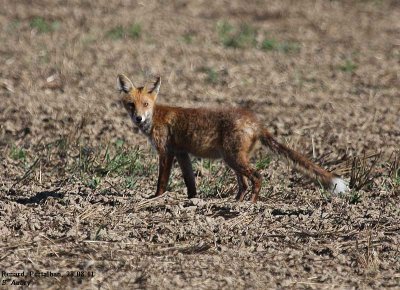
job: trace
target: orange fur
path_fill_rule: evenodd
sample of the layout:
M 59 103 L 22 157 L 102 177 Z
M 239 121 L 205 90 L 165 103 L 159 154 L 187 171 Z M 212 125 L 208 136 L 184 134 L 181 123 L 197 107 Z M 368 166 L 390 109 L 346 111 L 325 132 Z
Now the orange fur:
M 206 158 L 222 158 L 236 173 L 239 188 L 236 198 L 241 201 L 244 199 L 249 179 L 252 184 L 252 202 L 257 202 L 262 180 L 261 176 L 249 163 L 249 156 L 255 144 L 259 140 L 277 154 L 283 155 L 314 180 L 329 188 L 335 176 L 316 165 L 297 152 L 276 141 L 267 130 L 263 127 L 255 114 L 247 110 L 239 108 L 222 109 L 200 108 L 186 108 L 161 105 L 156 104 L 157 95 L 160 85 L 160 78 L 154 83 L 153 88 L 135 88 L 130 80 L 121 74 L 118 78 L 118 86 L 124 93 L 122 101 L 132 120 L 149 139 L 156 149 L 159 155 L 159 175 L 156 194 L 157 197 L 165 192 L 174 158 L 176 158 L 182 171 L 189 197 L 194 197 L 196 193 L 195 180 L 190 160 L 189 154 Z

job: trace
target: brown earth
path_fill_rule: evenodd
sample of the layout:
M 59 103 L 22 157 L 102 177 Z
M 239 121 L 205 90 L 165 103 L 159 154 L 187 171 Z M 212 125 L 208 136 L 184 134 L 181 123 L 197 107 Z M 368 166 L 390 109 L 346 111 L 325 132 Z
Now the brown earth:
M 400 288 L 400 175 L 399 166 L 400 116 L 400 4 L 397 0 L 315 1 L 11 1 L 2 0 L 0 8 L 0 272 L 35 272 L 37 277 L 1 277 L 1 287 L 10 287 L 12 281 L 31 281 L 30 288 L 126 289 L 130 288 L 263 289 L 267 288 L 332 289 Z M 353 190 L 345 196 L 333 197 L 296 173 L 267 150 L 259 148 L 253 160 L 265 179 L 258 204 L 234 202 L 236 187 L 234 176 L 220 161 L 194 160 L 199 192 L 198 199 L 188 200 L 179 169 L 174 169 L 169 191 L 164 197 L 148 201 L 147 196 L 154 193 L 157 174 L 157 156 L 142 135 L 138 134 L 119 105 L 115 81 L 121 71 L 130 76 L 136 84 L 142 84 L 151 75 L 160 74 L 163 79 L 160 102 L 188 106 L 245 106 L 255 111 L 279 140 L 302 152 L 318 163 L 350 180 Z M 61 277 L 37 276 L 48 271 L 59 273 Z

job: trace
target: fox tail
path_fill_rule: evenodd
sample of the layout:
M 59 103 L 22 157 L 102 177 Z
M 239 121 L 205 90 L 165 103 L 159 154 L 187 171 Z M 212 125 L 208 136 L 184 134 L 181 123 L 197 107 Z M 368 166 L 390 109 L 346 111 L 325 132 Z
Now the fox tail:
M 332 173 L 329 172 L 320 167 L 309 160 L 304 156 L 297 152 L 280 143 L 276 140 L 273 137 L 265 128 L 260 139 L 263 145 L 267 146 L 275 153 L 282 156 L 287 160 L 293 164 L 295 168 L 316 182 L 319 183 L 332 192 L 332 193 L 337 194 L 343 193 L 349 190 L 347 183 L 342 179 Z

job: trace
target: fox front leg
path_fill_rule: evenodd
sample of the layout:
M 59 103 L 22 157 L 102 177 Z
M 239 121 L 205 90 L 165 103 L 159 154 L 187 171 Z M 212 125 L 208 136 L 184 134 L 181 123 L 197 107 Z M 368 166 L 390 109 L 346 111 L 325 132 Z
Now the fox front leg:
M 175 156 L 169 153 L 164 153 L 159 155 L 159 173 L 157 186 L 157 190 L 155 195 L 156 197 L 162 195 L 166 190 L 166 189 L 170 175 L 173 162 Z
M 191 162 L 190 158 L 188 153 L 185 152 L 183 153 L 176 154 L 176 157 L 182 172 L 185 184 L 187 188 L 188 198 L 194 198 L 196 195 L 196 190 L 195 179 Z

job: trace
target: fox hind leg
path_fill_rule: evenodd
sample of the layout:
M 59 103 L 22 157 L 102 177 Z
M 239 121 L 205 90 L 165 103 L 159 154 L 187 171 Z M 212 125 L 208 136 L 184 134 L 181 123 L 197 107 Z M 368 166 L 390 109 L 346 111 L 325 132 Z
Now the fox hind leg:
M 238 185 L 238 191 L 236 196 L 236 200 L 241 201 L 243 201 L 247 190 L 248 188 L 248 181 L 246 177 L 237 171 L 236 172 L 237 179 Z
M 224 138 L 223 147 L 223 157 L 228 166 L 234 170 L 237 176 L 239 189 L 236 198 L 243 202 L 247 187 L 247 182 L 246 177 L 252 184 L 252 196 L 251 200 L 254 204 L 257 201 L 262 181 L 262 176 L 249 164 L 249 157 L 258 139 L 255 131 L 251 130 L 247 130 L 239 127 L 227 134 Z M 253 134 L 249 133 L 253 132 Z
M 241 175 L 246 177 L 251 181 L 252 185 L 252 196 L 251 200 L 254 204 L 257 201 L 260 189 L 261 189 L 262 178 L 260 174 L 254 169 L 250 166 L 247 156 L 245 158 L 243 157 L 239 157 L 239 156 L 235 158 L 230 158 L 228 157 L 224 159 L 227 164 L 236 172 Z M 244 199 L 244 191 L 243 193 L 241 192 L 239 199 L 242 200 L 242 194 Z M 239 187 L 240 189 L 240 185 L 239 183 Z

